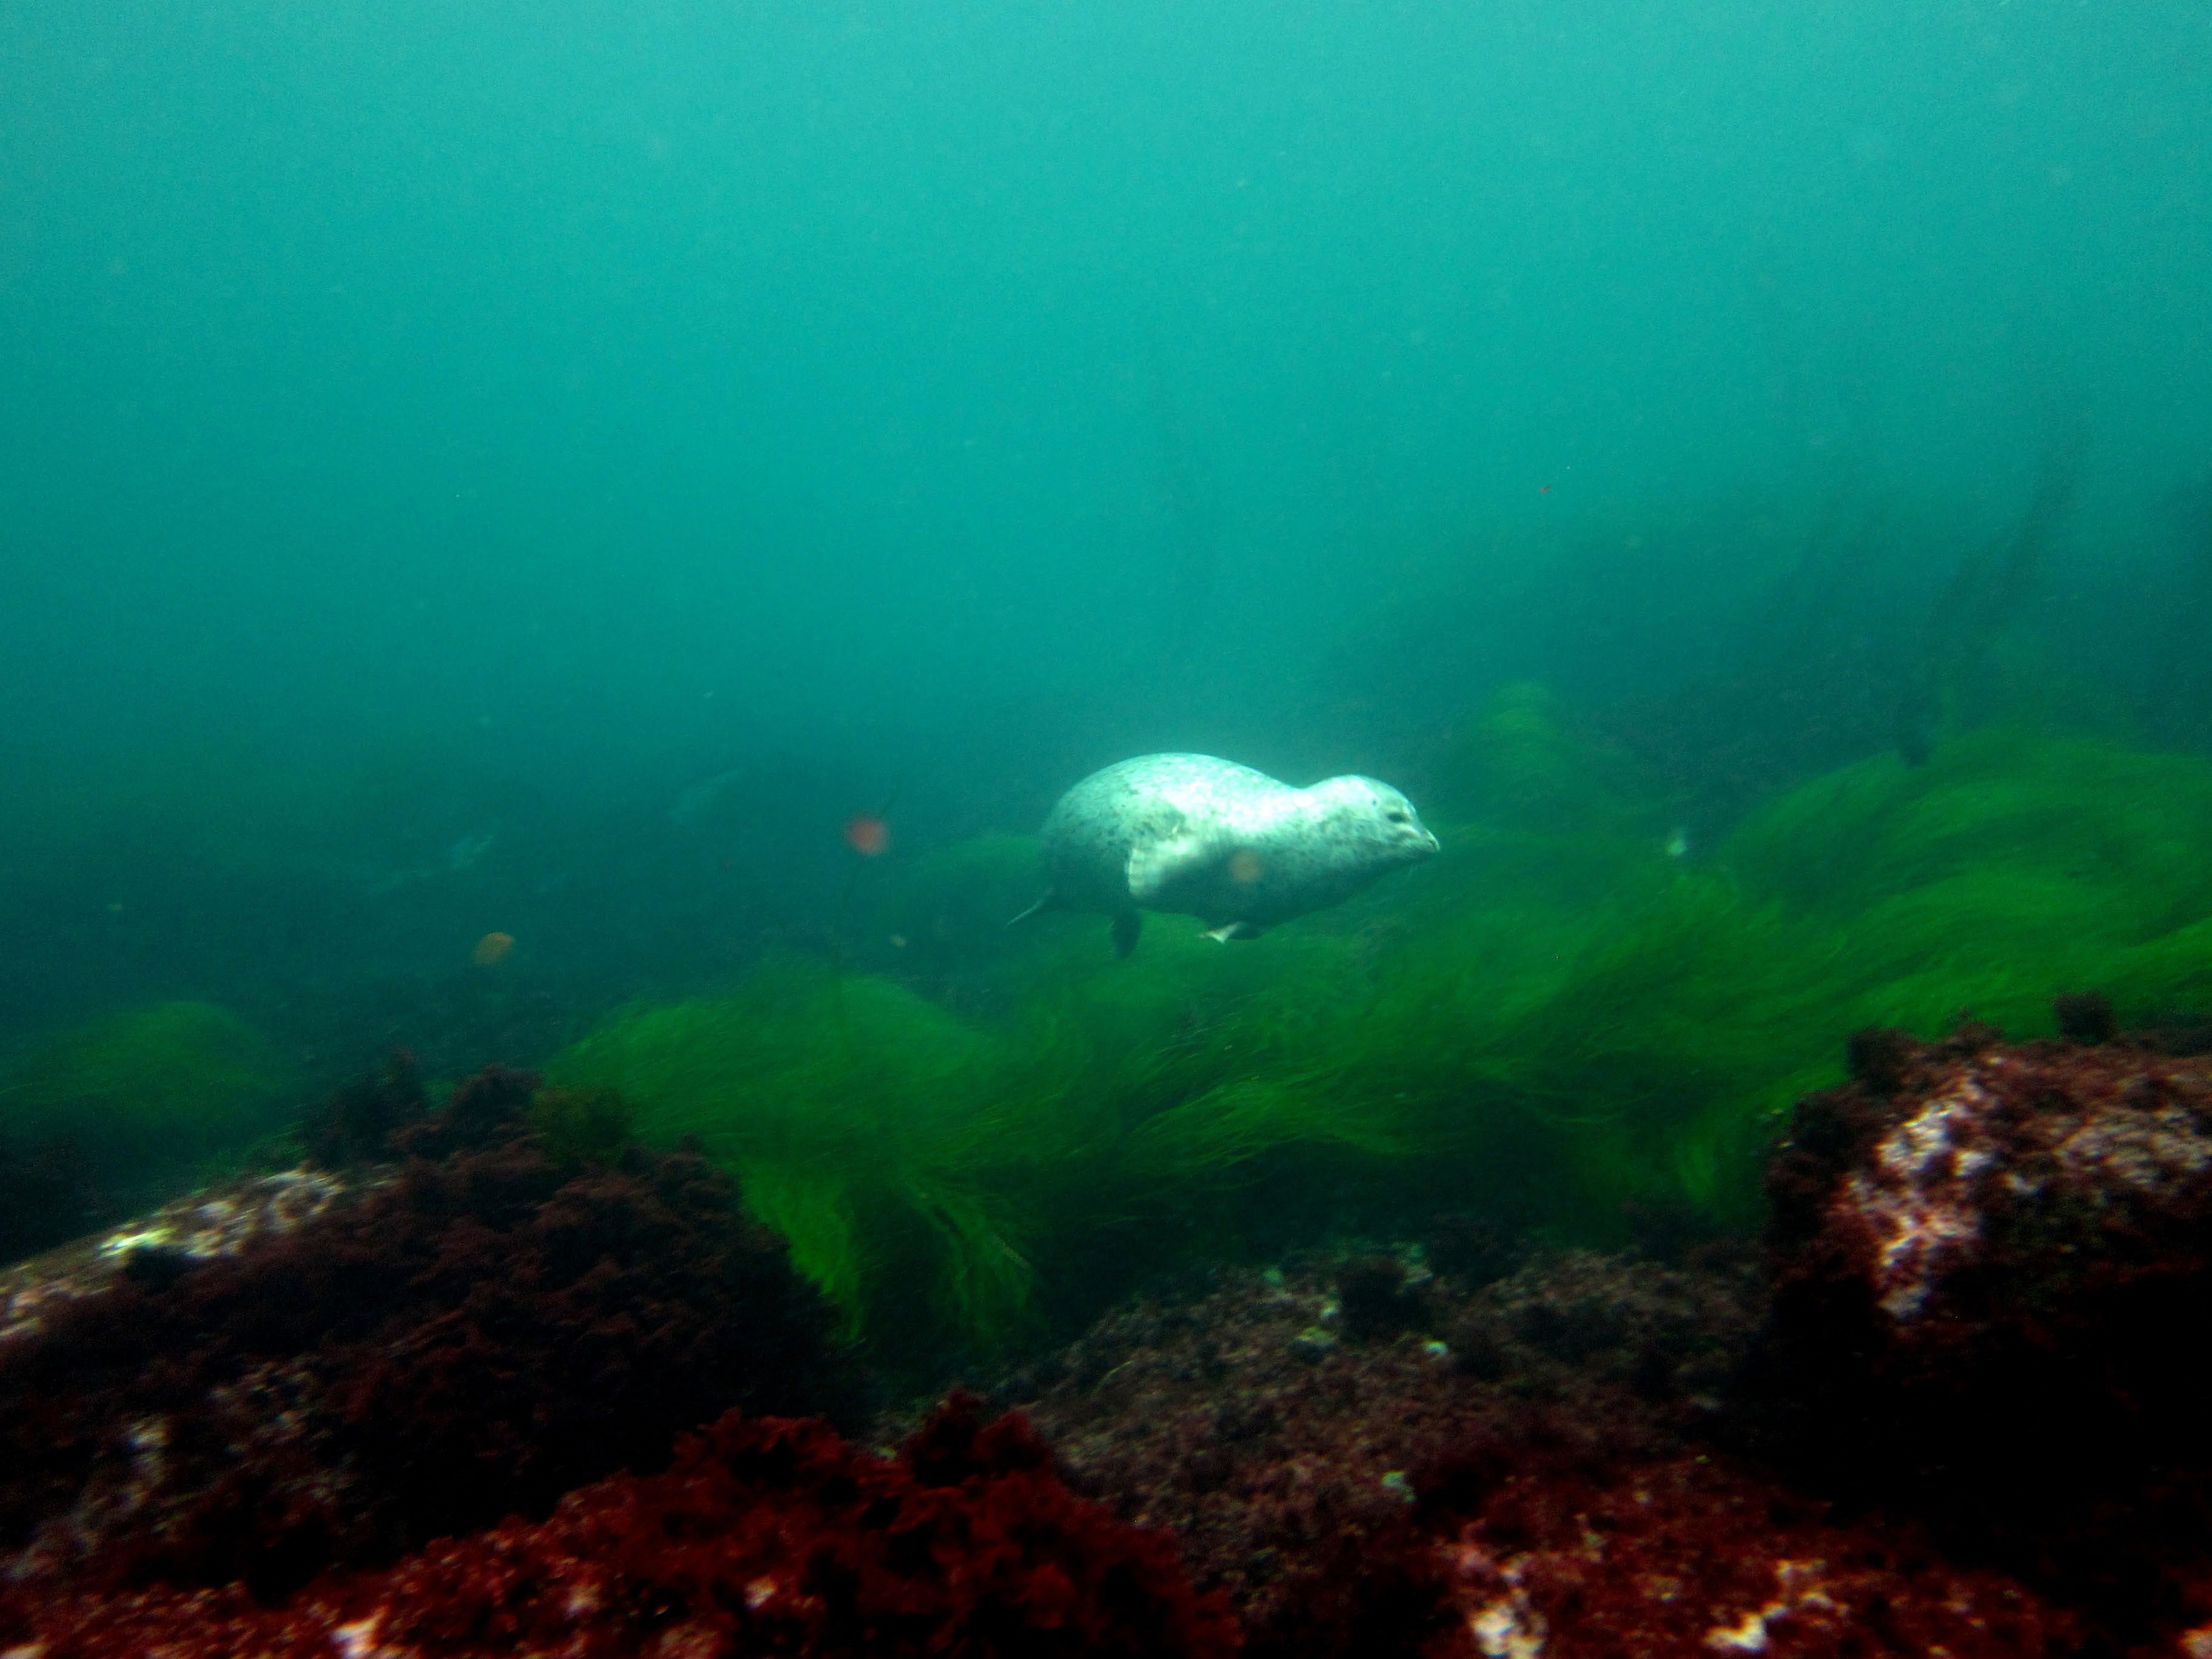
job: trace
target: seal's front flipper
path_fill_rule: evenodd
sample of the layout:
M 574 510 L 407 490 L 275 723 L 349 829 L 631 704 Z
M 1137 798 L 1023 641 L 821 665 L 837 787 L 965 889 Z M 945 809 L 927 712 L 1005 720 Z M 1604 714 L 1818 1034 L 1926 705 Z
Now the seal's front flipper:
M 1117 957 L 1125 958 L 1131 955 L 1137 943 L 1142 923 L 1141 913 L 1133 908 L 1115 913 L 1111 922 L 1110 935 Z
M 1006 926 L 1010 928 L 1042 913 L 1066 908 L 1064 902 L 1055 891 L 1048 892 L 1022 912 L 1009 920 Z
M 1200 872 L 1217 856 L 1212 842 L 1200 835 L 1182 834 L 1140 841 L 1128 854 L 1126 867 L 1127 890 L 1135 904 L 1159 907 L 1159 902 L 1178 881 Z
M 1216 928 L 1205 931 L 1202 936 L 1221 943 L 1242 939 L 1254 939 L 1259 938 L 1264 930 L 1247 921 L 1237 921 Z

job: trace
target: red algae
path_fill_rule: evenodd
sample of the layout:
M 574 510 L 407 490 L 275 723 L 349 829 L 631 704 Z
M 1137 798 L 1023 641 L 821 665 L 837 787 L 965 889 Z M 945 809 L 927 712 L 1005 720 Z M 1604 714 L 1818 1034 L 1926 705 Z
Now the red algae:
M 735 1404 L 767 1411 L 842 1409 L 853 1395 L 826 1305 L 791 1269 L 780 1239 L 744 1219 L 727 1180 L 694 1155 L 628 1153 L 617 1166 L 567 1175 L 513 1127 L 527 1079 L 501 1073 L 463 1086 L 452 1106 L 404 1132 L 436 1153 L 317 1193 L 309 1213 L 232 1237 L 210 1228 L 125 1255 L 131 1267 L 40 1300 L 0 1348 L 0 1547 L 8 1578 L 41 1589 L 167 1582 L 283 1594 L 330 1567 L 386 1562 L 432 1539 L 548 1510 L 567 1491 L 617 1469 L 660 1467 L 679 1434 Z M 267 1216 L 273 1206 L 229 1205 L 224 1214 Z
M 684 1443 L 671 1470 L 654 1477 L 617 1476 L 575 1492 L 544 1522 L 511 1522 L 473 1537 L 438 1542 L 388 1571 L 320 1581 L 280 1609 L 260 1607 L 242 1591 L 161 1589 L 59 1601 L 0 1618 L 0 1634 L 46 1659 L 113 1659 L 157 1652 L 175 1659 L 342 1654 L 350 1659 L 466 1659 L 497 1655 L 562 1655 L 567 1659 L 798 1653 L 825 1659 L 961 1655 L 1000 1659 L 1229 1659 L 1239 1645 L 1236 1624 L 1219 1599 L 1193 1595 L 1169 1538 L 1128 1526 L 1070 1492 L 1053 1469 L 1049 1451 L 1018 1416 L 982 1422 L 971 1402 L 957 1399 L 940 1409 L 896 1460 L 854 1451 L 821 1422 L 727 1417 Z

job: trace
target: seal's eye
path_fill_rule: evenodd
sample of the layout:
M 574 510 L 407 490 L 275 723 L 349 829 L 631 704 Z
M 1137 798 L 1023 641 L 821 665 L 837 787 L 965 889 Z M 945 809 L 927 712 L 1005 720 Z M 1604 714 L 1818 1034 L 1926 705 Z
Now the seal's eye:
M 1395 823 L 1404 823 L 1408 822 L 1408 816 L 1406 811 L 1397 809 L 1390 809 L 1386 815 L 1388 820 Z

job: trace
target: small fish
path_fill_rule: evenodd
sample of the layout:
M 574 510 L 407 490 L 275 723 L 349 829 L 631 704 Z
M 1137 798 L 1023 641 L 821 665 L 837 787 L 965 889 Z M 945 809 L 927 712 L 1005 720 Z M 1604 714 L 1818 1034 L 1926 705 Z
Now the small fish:
M 747 776 L 744 768 L 727 769 L 686 788 L 678 795 L 666 814 L 669 819 L 684 830 L 700 830 L 712 816 L 726 806 L 725 797 L 732 794 Z
M 865 857 L 879 857 L 887 851 L 890 843 L 890 830 L 886 820 L 877 813 L 860 813 L 851 817 L 843 827 L 842 836 L 847 844 L 855 852 Z
M 485 967 L 494 966 L 501 962 L 514 948 L 515 941 L 511 934 L 498 930 L 485 933 L 477 943 L 471 952 L 471 959 L 477 965 Z
M 487 829 L 460 837 L 447 848 L 441 862 L 445 870 L 459 872 L 473 868 L 489 850 L 495 838 L 499 825 L 495 824 Z
M 368 891 L 380 896 L 442 878 L 466 874 L 481 862 L 495 841 L 500 826 L 495 823 L 484 829 L 459 837 L 436 857 L 417 864 L 385 869 L 367 882 Z

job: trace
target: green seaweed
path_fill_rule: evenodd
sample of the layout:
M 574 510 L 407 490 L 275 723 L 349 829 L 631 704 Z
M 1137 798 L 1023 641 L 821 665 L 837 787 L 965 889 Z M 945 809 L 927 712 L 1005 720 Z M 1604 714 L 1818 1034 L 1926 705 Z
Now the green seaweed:
M 896 872 L 895 881 L 866 923 L 870 958 L 916 972 L 939 967 L 965 969 L 1018 951 L 1023 939 L 1007 928 L 1008 920 L 1027 908 L 1041 891 L 1035 836 L 991 834 L 928 850 Z
M 189 1182 L 216 1159 L 236 1156 L 281 1127 L 298 1100 L 298 1082 L 291 1066 L 258 1032 L 226 1009 L 200 1001 L 171 1001 L 118 1012 L 33 1044 L 0 1064 L 0 1138 L 28 1142 L 64 1137 L 79 1148 L 94 1178 L 119 1197 L 134 1200 Z
M 1305 1227 L 1410 1225 L 1425 1206 L 1486 1209 L 1575 1237 L 1620 1237 L 1626 1200 L 1651 1200 L 1740 1226 L 1756 1221 L 1758 1158 L 1795 1097 L 1838 1079 L 1844 1037 L 1868 1024 L 1936 1034 L 1967 1013 L 2022 1035 L 2047 1031 L 2054 993 L 2100 988 L 2132 1019 L 2212 999 L 2212 763 L 2045 731 L 1997 726 L 1961 735 L 1916 769 L 1882 756 L 1813 781 L 1767 804 L 1705 859 L 1668 842 L 1667 799 L 1566 732 L 1547 696 L 1512 687 L 1471 725 L 1436 864 L 1253 945 L 1216 946 L 1184 918 L 1153 918 L 1134 958 L 1115 961 L 1094 917 L 1047 916 L 976 947 L 954 1007 L 892 979 L 785 958 L 720 995 L 625 1012 L 559 1060 L 556 1080 L 619 1088 L 648 1140 L 696 1133 L 861 1330 L 988 1345 L 1042 1319 L 1077 1318 L 1142 1272 L 1194 1255 L 1275 1247 Z M 945 858 L 945 913 L 980 919 L 1012 880 L 1006 842 Z
M 751 1212 L 787 1235 L 795 1263 L 858 1319 L 868 1283 L 913 1246 L 911 1230 L 937 1242 L 934 1300 L 950 1323 L 995 1331 L 1026 1297 L 1026 1266 L 995 1224 L 992 1200 L 955 1152 L 973 1133 L 977 1089 L 995 1060 L 990 1038 L 916 994 L 879 977 L 838 975 L 817 963 L 787 957 L 762 967 L 730 994 L 633 1010 L 618 1016 L 557 1059 L 550 1076 L 557 1085 L 613 1089 L 634 1107 L 636 1133 L 652 1141 L 691 1137 L 736 1175 Z

